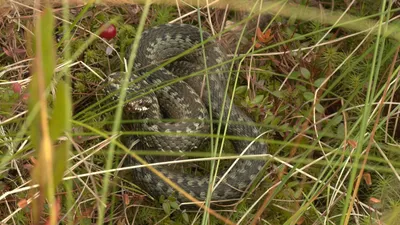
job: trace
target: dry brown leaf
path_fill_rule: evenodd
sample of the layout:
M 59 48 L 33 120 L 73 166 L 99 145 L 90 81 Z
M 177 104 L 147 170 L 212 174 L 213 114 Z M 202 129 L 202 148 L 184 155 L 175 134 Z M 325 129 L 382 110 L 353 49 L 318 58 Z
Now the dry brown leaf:
M 357 141 L 353 140 L 349 140 L 351 139 L 347 140 L 347 142 L 350 146 L 351 145 L 352 148 L 356 148 L 357 146 Z
M 368 186 L 372 185 L 372 181 L 370 173 L 365 173 L 364 172 L 363 177 L 365 181 Z
M 373 204 L 376 204 L 381 203 L 381 200 L 374 197 L 372 197 L 368 200 Z
M 272 40 L 273 36 L 272 34 L 271 36 L 271 29 L 269 29 L 265 32 L 263 33 L 259 27 L 258 26 L 256 31 L 257 39 L 262 43 L 267 43 Z
M 22 200 L 18 201 L 17 205 L 19 206 L 17 207 L 24 208 L 28 205 L 28 201 L 25 199 L 20 199 Z

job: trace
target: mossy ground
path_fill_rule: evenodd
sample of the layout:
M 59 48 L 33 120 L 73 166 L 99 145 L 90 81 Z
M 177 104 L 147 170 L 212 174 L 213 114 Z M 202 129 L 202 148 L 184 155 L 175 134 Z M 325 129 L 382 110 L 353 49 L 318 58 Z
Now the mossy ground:
M 237 86 L 231 85 L 236 104 L 242 107 L 260 126 L 266 133 L 263 138 L 269 145 L 269 153 L 277 158 L 268 161 L 270 167 L 263 175 L 259 185 L 252 189 L 249 199 L 229 210 L 218 212 L 231 221 L 247 224 L 256 216 L 260 216 L 257 224 L 317 224 L 321 223 L 340 224 L 350 203 L 346 196 L 354 194 L 349 189 L 358 177 L 351 177 L 352 168 L 364 168 L 353 212 L 348 224 L 398 224 L 400 207 L 399 152 L 399 61 L 398 56 L 399 40 L 391 36 L 378 38 L 377 33 L 353 35 L 356 31 L 338 26 L 334 27 L 317 19 L 308 21 L 297 18 L 211 8 L 204 8 L 197 13 L 189 6 L 152 5 L 146 19 L 145 29 L 181 18 L 177 22 L 199 25 L 210 33 L 223 31 L 217 40 L 236 61 L 231 73 L 238 76 Z M 89 35 L 111 20 L 118 30 L 115 39 L 108 41 L 97 38 L 85 48 L 70 67 L 73 115 L 71 119 L 87 126 L 72 125 L 72 149 L 68 175 L 72 189 L 68 189 L 64 182 L 55 190 L 61 208 L 58 220 L 66 224 L 67 218 L 75 219 L 69 224 L 92 224 L 97 218 L 107 156 L 108 143 L 96 130 L 107 132 L 111 131 L 116 103 L 105 99 L 103 79 L 110 73 L 124 69 L 122 59 L 135 38 L 143 8 L 139 5 L 109 6 L 94 5 L 90 7 L 75 7 L 70 10 L 71 32 L 70 39 L 65 40 L 61 20 L 56 20 L 55 31 L 57 66 L 66 62 L 63 52 L 68 44 L 72 53 L 79 52 L 88 41 Z M 0 169 L 0 196 L 21 188 L 30 178 L 30 172 L 35 165 L 36 154 L 26 132 L 20 141 L 15 139 L 26 121 L 29 95 L 28 85 L 32 66 L 32 51 L 29 47 L 29 34 L 33 29 L 33 10 L 23 9 L 8 11 L 8 16 L 0 20 L 0 43 L 3 50 L 0 55 L 0 155 L 4 158 L 11 156 Z M 203 215 L 179 209 L 173 198 L 151 199 L 138 189 L 126 171 L 112 171 L 104 222 L 115 224 L 135 223 L 142 224 L 201 224 Z M 31 191 L 18 191 L 0 199 L 0 220 L 12 216 L 8 223 L 29 224 L 32 218 L 32 207 L 28 202 L 37 190 L 33 187 Z M 346 14 L 380 23 L 381 1 L 359 1 L 352 5 L 345 1 L 323 4 L 320 9 L 310 1 L 300 1 L 300 5 L 327 13 L 331 10 L 344 11 L 350 7 Z M 210 168 L 206 161 L 193 168 L 182 168 L 191 173 L 203 173 Z M 117 148 L 112 168 L 120 168 L 125 152 Z M 386 10 L 392 10 L 385 19 L 397 17 L 396 4 Z M 363 118 L 369 117 L 365 132 L 361 134 Z M 371 115 L 364 115 L 366 103 L 370 103 Z M 384 103 L 381 114 L 377 115 L 380 97 Z M 211 216 L 208 224 L 223 224 Z M 54 93 L 50 92 L 47 103 L 52 106 Z M 363 156 L 367 150 L 369 154 L 367 162 L 363 164 Z M 44 213 L 39 215 L 42 222 L 47 220 L 48 215 Z M 388 24 L 399 28 L 396 21 Z M 124 135 L 130 135 L 127 130 L 122 130 Z M 72 198 L 73 206 L 67 204 Z M 54 15 L 61 16 L 56 9 Z M 268 189 L 275 183 L 275 189 Z

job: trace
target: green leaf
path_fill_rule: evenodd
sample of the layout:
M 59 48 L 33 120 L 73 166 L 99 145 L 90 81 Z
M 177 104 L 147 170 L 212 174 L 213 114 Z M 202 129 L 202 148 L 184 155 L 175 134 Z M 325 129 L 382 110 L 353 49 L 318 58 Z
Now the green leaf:
M 40 23 L 40 33 L 41 37 L 40 40 L 38 39 L 40 46 L 40 51 L 38 48 L 36 52 L 40 55 L 37 63 L 41 63 L 42 65 L 45 81 L 45 87 L 47 88 L 51 81 L 55 66 L 55 59 L 56 59 L 55 55 L 54 34 L 54 19 L 50 8 L 46 8 L 41 18 Z
M 264 98 L 264 95 L 257 95 L 252 101 L 253 104 L 258 104 L 262 102 Z
M 30 95 L 28 101 L 28 109 L 29 113 L 34 113 L 35 106 L 39 103 L 38 84 L 38 77 L 36 73 L 33 73 L 31 82 L 29 85 L 29 91 Z M 40 145 L 41 136 L 40 121 L 39 112 L 35 112 L 37 113 L 33 116 L 32 123 L 29 129 L 30 139 L 34 148 L 38 149 Z
M 164 202 L 162 205 L 163 209 L 166 214 L 170 214 L 171 210 L 171 208 L 169 202 Z
M 304 34 L 294 33 L 293 38 L 296 38 L 298 40 L 306 40 L 306 38 Z M 301 54 L 302 54 L 301 50 L 300 52 L 295 52 Z
M 294 32 L 291 28 L 292 27 L 286 26 L 288 27 L 284 28 L 285 33 L 287 34 L 285 35 L 292 36 Z
M 288 182 L 287 185 L 287 187 L 292 188 L 290 187 L 295 187 L 299 185 L 299 182 L 297 181 L 291 181 L 293 182 Z
M 303 93 L 303 98 L 304 96 L 305 100 L 309 101 L 313 99 L 314 98 L 314 94 L 311 92 L 307 92 Z
M 327 126 L 323 128 L 323 132 L 327 134 L 334 134 L 333 127 L 331 126 Z
M 247 90 L 247 86 L 240 86 L 235 89 L 235 94 L 242 94 L 246 92 Z
M 70 90 L 68 86 L 64 81 L 60 81 L 57 86 L 56 94 L 56 98 L 54 102 L 54 108 L 51 120 L 50 121 L 50 136 L 52 141 L 54 141 L 67 129 L 69 121 L 71 120 L 71 105 Z
M 279 116 L 275 117 L 274 116 L 270 124 L 273 126 L 277 126 L 282 120 L 283 119 Z M 270 117 L 272 117 L 271 115 Z
M 283 96 L 282 91 L 276 90 L 277 91 L 273 91 L 272 93 L 275 97 L 280 98 L 284 97 Z
M 336 116 L 331 120 L 332 126 L 335 126 L 341 122 L 343 118 L 342 115 L 338 115 Z
M 316 87 L 320 87 L 325 80 L 325 78 L 321 78 L 317 79 L 314 83 L 315 88 Z
M 293 14 L 289 17 L 288 24 L 293 26 L 293 24 L 294 26 L 297 19 L 297 15 L 295 14 Z
M 342 123 L 337 127 L 337 131 L 336 132 L 339 138 L 343 139 L 345 135 L 345 131 L 344 124 Z
M 53 42 L 53 26 L 54 24 L 52 12 L 50 8 L 45 8 L 43 13 L 41 15 L 36 24 L 35 35 L 35 54 L 35 58 L 31 82 L 29 88 L 29 94 L 28 109 L 30 113 L 35 113 L 29 131 L 34 148 L 40 149 L 40 141 L 42 138 L 42 132 L 40 120 L 40 110 L 45 110 L 38 107 L 40 92 L 44 92 L 48 88 L 52 78 L 55 65 L 55 54 Z M 43 90 L 39 90 L 39 84 L 43 84 Z M 34 111 L 35 107 L 37 111 Z
M 68 141 L 64 141 L 59 145 L 55 147 L 54 154 L 54 174 L 53 172 L 54 178 L 54 184 L 56 187 L 58 183 L 61 182 L 62 178 L 63 178 L 64 172 L 67 166 L 68 155 L 70 146 L 70 142 Z
M 300 71 L 302 75 L 304 78 L 309 79 L 311 75 L 310 76 L 310 71 L 307 69 L 303 67 L 300 67 Z
M 307 90 L 307 88 L 305 86 L 301 85 L 296 85 L 296 89 L 300 90 L 298 91 L 306 92 Z
M 302 196 L 303 192 L 303 189 L 301 188 L 297 189 L 299 190 L 294 191 L 294 196 L 292 196 L 296 199 L 298 199 Z
M 176 202 L 177 200 L 174 196 L 170 195 L 168 198 L 169 201 L 172 202 Z
M 292 74 L 290 76 L 290 78 L 298 78 L 300 76 L 300 72 L 296 71 L 292 72 Z
M 171 208 L 176 209 L 180 208 L 179 207 L 178 203 L 175 201 L 171 202 L 170 203 Z
M 183 212 L 182 215 L 183 218 L 186 223 L 189 223 L 189 217 L 187 213 L 185 212 Z
M 320 104 L 316 104 L 315 108 L 316 106 L 316 111 L 317 111 L 322 114 L 323 112 L 324 114 L 325 108 Z
M 165 201 L 165 196 L 163 195 L 161 195 L 159 199 L 160 204 L 161 203 L 164 203 Z

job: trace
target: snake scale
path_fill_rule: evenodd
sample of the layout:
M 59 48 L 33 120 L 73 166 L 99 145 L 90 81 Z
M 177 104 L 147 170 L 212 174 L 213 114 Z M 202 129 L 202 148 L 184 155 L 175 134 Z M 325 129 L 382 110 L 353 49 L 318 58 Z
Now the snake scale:
M 201 31 L 195 26 L 184 24 L 168 24 L 155 27 L 143 32 L 140 41 L 131 78 L 132 84 L 128 86 L 127 97 L 142 95 L 147 86 L 158 86 L 180 78 L 185 78 L 180 81 L 159 88 L 155 88 L 153 92 L 126 104 L 126 112 L 140 112 L 141 117 L 146 118 L 146 122 L 140 125 L 140 129 L 154 132 L 160 135 L 144 135 L 139 137 L 146 149 L 168 151 L 189 151 L 196 148 L 204 139 L 194 135 L 180 135 L 184 133 L 196 134 L 197 133 L 210 134 L 210 125 L 204 121 L 210 121 L 209 112 L 216 121 L 222 116 L 222 121 L 226 121 L 228 113 L 230 113 L 227 133 L 234 136 L 255 138 L 261 134 L 252 120 L 236 106 L 232 105 L 230 110 L 230 99 L 224 97 L 227 86 L 227 73 L 228 69 L 225 63 L 227 57 L 216 42 L 212 40 L 205 43 L 204 48 L 199 44 L 211 37 L 207 32 Z M 237 162 L 224 178 L 222 182 L 214 189 L 211 198 L 213 200 L 227 200 L 240 198 L 265 164 L 263 160 L 242 159 Z M 156 166 L 155 168 L 194 197 L 200 200 L 206 199 L 210 176 L 197 176 L 180 172 L 171 168 L 174 166 Z M 154 197 L 163 195 L 167 197 L 176 191 L 147 168 L 143 167 L 132 170 L 135 183 Z M 238 155 L 246 149 L 245 155 L 252 154 L 263 154 L 267 152 L 267 145 L 260 142 L 249 143 L 250 141 L 237 140 L 232 143 Z M 118 89 L 120 75 L 116 73 L 109 76 L 114 89 Z M 190 49 L 189 54 L 185 54 L 164 66 L 158 66 L 172 57 L 174 57 L 181 54 Z M 158 162 L 157 157 L 147 155 L 143 158 L 150 163 Z M 161 119 L 166 116 L 172 118 L 181 120 L 174 122 L 162 122 Z M 128 137 L 124 144 L 130 147 L 134 138 Z M 182 202 L 188 200 L 178 193 L 177 199 Z M 216 184 L 225 172 L 221 170 L 217 177 Z M 129 165 L 139 164 L 134 159 L 129 159 Z M 145 78 L 139 82 L 133 81 L 141 76 Z M 197 71 L 203 71 L 195 76 L 189 76 Z M 206 82 L 205 73 L 208 77 L 208 86 L 203 84 Z M 205 63 L 209 69 L 205 72 Z M 171 135 L 162 135 L 169 132 Z M 131 55 L 128 51 L 127 56 Z

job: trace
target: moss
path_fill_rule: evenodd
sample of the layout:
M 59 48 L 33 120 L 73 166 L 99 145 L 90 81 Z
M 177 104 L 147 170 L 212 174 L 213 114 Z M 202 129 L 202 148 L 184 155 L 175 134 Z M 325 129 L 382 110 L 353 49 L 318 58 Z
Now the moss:
M 360 117 L 363 109 L 350 107 L 364 105 L 372 68 L 372 59 L 377 37 L 373 36 L 366 40 L 353 56 L 347 58 L 360 43 L 365 36 L 345 37 L 353 31 L 341 28 L 336 28 L 324 38 L 322 43 L 344 37 L 343 40 L 325 45 L 315 46 L 326 33 L 328 26 L 314 21 L 299 21 L 296 17 L 287 18 L 279 17 L 270 27 L 274 38 L 269 42 L 262 45 L 267 56 L 256 56 L 236 59 L 236 64 L 243 59 L 238 86 L 235 93 L 235 104 L 240 106 L 253 117 L 268 134 L 264 137 L 269 142 L 269 153 L 275 154 L 298 168 L 310 162 L 315 163 L 303 171 L 317 178 L 327 168 L 332 173 L 346 169 L 343 164 L 348 158 L 353 161 L 346 147 L 334 156 L 325 154 L 342 145 L 343 141 L 351 145 L 358 136 L 363 134 L 354 133 L 346 137 L 351 129 L 357 129 L 356 122 Z M 102 40 L 96 40 L 76 59 L 86 64 L 76 64 L 71 67 L 73 86 L 74 115 L 73 120 L 81 122 L 98 130 L 109 131 L 115 109 L 107 112 L 113 100 L 100 101 L 106 96 L 101 79 L 111 72 L 123 70 L 123 64 L 115 53 L 106 54 L 108 44 L 113 46 L 123 58 L 136 35 L 136 24 L 141 13 L 139 9 L 132 17 L 132 10 L 141 8 L 95 6 L 76 23 L 88 30 L 95 31 L 103 24 L 115 19 L 118 32 L 116 37 L 106 43 Z M 303 213 L 303 224 L 310 224 L 325 218 L 323 213 L 332 194 L 332 189 L 319 186 L 317 182 L 299 174 L 288 178 L 261 217 L 270 224 L 286 224 L 300 206 L 306 204 L 320 190 L 324 189 Z M 376 197 L 382 201 L 381 205 L 373 205 L 383 212 L 384 221 L 396 221 L 400 196 L 399 183 L 387 167 L 387 163 L 373 146 L 370 152 L 368 163 L 373 180 L 373 185 L 369 187 L 362 183 L 357 200 L 367 202 L 370 197 Z M 191 222 L 197 215 L 176 209 L 174 201 L 168 199 L 163 201 L 139 202 L 145 206 L 136 208 L 133 214 L 136 224 L 186 224 L 186 215 Z M 177 7 L 153 4 L 146 22 L 146 28 L 169 22 L 177 17 Z M 14 93 L 7 85 L 0 85 L 0 113 L 2 117 L 9 118 L 15 115 L 15 106 L 21 103 L 19 94 Z M 386 40 L 376 84 L 378 91 L 382 88 L 386 80 L 398 43 L 390 40 Z M 239 220 L 253 203 L 255 198 L 261 196 L 275 180 L 274 177 L 266 179 L 247 200 L 238 205 L 235 212 L 220 212 L 233 221 Z M 92 193 L 86 192 L 79 196 L 80 186 L 74 186 L 79 191 L 71 193 L 73 197 L 80 197 L 80 208 L 74 211 L 82 223 L 89 223 L 93 222 L 83 210 L 95 211 Z M 374 139 L 394 165 L 398 167 L 399 155 L 397 151 L 386 146 L 385 137 L 393 132 L 381 126 L 375 134 Z M 107 151 L 101 151 L 85 161 L 85 165 L 74 169 L 76 173 L 89 173 L 94 168 L 100 171 L 105 163 Z M 378 12 L 381 2 L 372 0 L 356 2 L 350 10 L 352 14 L 357 16 L 370 15 Z M 80 139 L 75 137 L 76 147 L 88 149 L 103 140 L 91 131 L 78 127 L 73 128 L 87 135 Z M 67 41 L 73 54 L 85 44 L 90 34 L 85 30 L 74 28 L 71 40 Z M 15 41 L 4 39 L 9 35 L 4 32 L 18 28 L 16 23 L 0 31 L 3 49 L 24 43 L 22 32 L 15 32 Z M 340 216 L 346 204 L 340 196 L 327 214 L 332 223 L 340 223 Z M 247 29 L 243 38 L 234 43 L 241 43 L 240 53 L 248 52 L 251 40 L 255 37 L 252 28 Z M 0 75 L 3 82 L 26 78 L 19 68 Z M 3 51 L 0 55 L 0 73 L 6 66 L 18 62 L 20 55 L 10 57 Z M 238 18 L 256 20 L 241 12 L 227 12 L 226 21 L 234 21 Z M 5 126 L 7 138 L 13 138 L 22 125 L 16 122 L 15 127 Z M 15 187 L 5 174 L 0 174 L 0 187 Z M 212 9 L 212 22 L 217 29 L 221 11 Z M 21 213 L 14 217 L 16 223 L 28 223 L 29 219 Z M 322 175 L 321 180 L 329 180 L 332 184 L 343 181 L 334 176 Z M 347 8 L 346 1 L 336 2 L 334 10 L 342 10 Z M 111 213 L 119 213 L 121 202 L 112 202 Z M 363 224 L 374 224 L 368 219 L 379 215 L 365 214 Z M 58 63 L 63 63 L 63 44 L 58 50 Z M 315 115 L 312 110 L 314 97 L 319 87 Z M 203 163 L 201 173 L 208 174 L 210 163 Z M 197 16 L 185 18 L 184 23 L 196 23 Z M 249 212 L 247 220 L 251 220 L 259 206 Z M 220 220 L 210 217 L 210 224 L 221 224 Z M 0 214 L 8 214 L 10 209 L 1 207 Z M 0 154 L 7 153 L 7 147 L 0 146 Z M 303 134 L 301 125 L 306 123 L 309 128 Z M 336 70 L 324 86 L 319 85 Z M 369 135 L 374 124 L 369 122 L 367 131 Z M 185 165 L 183 170 L 194 173 L 191 167 Z M 93 179 L 95 188 L 102 188 L 97 180 Z M 25 192 L 15 196 L 20 199 L 26 198 Z M 62 28 L 58 27 L 55 35 L 62 35 Z M 116 166 L 120 159 L 119 155 L 113 159 Z M 300 49 L 296 52 L 282 54 L 293 49 Z M 291 151 L 295 151 L 295 156 L 287 158 Z M 221 43 L 232 41 L 223 37 Z M 233 153 L 231 144 L 226 152 Z M 292 141 L 294 137 L 302 137 L 301 140 Z M 31 150 L 29 144 L 23 151 Z M 30 215 L 27 207 L 23 213 Z M 201 18 L 207 13 L 200 11 Z M 308 56 L 304 54 L 313 47 Z M 88 70 L 87 66 L 101 77 Z M 221 167 L 227 167 L 228 160 Z M 307 35 L 316 31 L 321 31 L 311 35 Z M 49 96 L 49 105 L 53 104 Z M 205 150 L 209 151 L 209 146 L 205 146 Z M 181 13 L 186 13 L 184 6 Z M 385 123 L 383 116 L 380 122 Z M 317 157 L 322 163 L 316 162 Z M 59 193 L 65 193 L 62 188 Z M 113 197 L 120 197 L 113 193 Z M 17 162 L 23 160 L 16 158 Z

